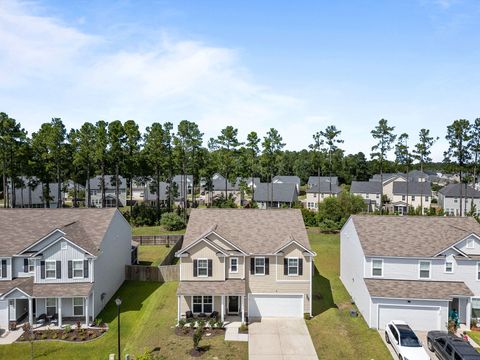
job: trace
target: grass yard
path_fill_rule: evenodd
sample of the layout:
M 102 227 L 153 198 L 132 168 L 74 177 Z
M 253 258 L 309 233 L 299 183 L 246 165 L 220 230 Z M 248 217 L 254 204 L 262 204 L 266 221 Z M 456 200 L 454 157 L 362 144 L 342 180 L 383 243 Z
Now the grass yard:
M 168 247 L 165 245 L 139 245 L 138 250 L 138 254 L 139 264 L 142 265 L 152 266 L 156 266 L 160 265 L 163 260 L 172 249 L 172 246 Z
M 317 229 L 309 229 L 310 244 L 317 255 L 315 259 L 315 271 L 312 290 L 314 319 L 306 321 L 319 358 L 324 359 L 390 359 L 391 356 L 376 330 L 368 328 L 367 324 L 361 316 L 354 318 L 350 317 L 348 310 L 352 307 L 350 303 L 350 296 L 339 279 L 339 234 L 319 234 Z
M 163 228 L 163 226 L 144 226 L 140 227 L 133 227 L 132 230 L 132 235 L 137 236 L 142 235 L 147 236 L 156 235 L 177 234 L 183 234 L 185 233 L 185 229 L 176 231 L 169 231 Z
M 182 360 L 191 358 L 188 352 L 192 347 L 192 339 L 188 337 L 178 337 L 174 332 L 174 326 L 176 322 L 177 302 L 176 296 L 177 282 L 168 283 L 138 282 L 127 281 L 119 290 L 117 295 L 123 299 L 121 317 L 121 342 L 123 353 L 138 355 L 146 351 L 154 351 L 168 359 Z M 74 359 L 93 359 L 106 360 L 110 353 L 116 353 L 117 335 L 116 307 L 111 300 L 99 317 L 109 324 L 110 330 L 99 339 L 86 343 L 78 343 L 72 344 L 58 341 L 34 342 L 34 359 L 42 359 L 69 360 Z M 212 338 L 202 340 L 201 345 L 209 347 L 209 351 L 203 355 L 201 359 L 248 359 L 248 348 L 247 343 L 237 343 L 225 342 L 222 335 Z M 30 343 L 16 343 L 11 345 L 0 346 L 0 359 L 30 359 Z

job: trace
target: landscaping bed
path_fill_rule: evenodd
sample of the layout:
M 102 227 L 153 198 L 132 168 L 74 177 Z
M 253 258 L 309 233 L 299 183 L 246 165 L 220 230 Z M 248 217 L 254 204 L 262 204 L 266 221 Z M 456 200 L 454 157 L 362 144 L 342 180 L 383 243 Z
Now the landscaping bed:
M 186 336 L 192 337 L 194 332 L 195 332 L 195 328 L 189 327 L 185 327 L 181 328 L 177 327 L 175 329 L 175 333 L 176 335 L 185 337 Z M 208 337 L 212 337 L 220 335 L 225 335 L 225 329 L 221 328 L 205 328 L 204 331 L 204 336 Z
M 30 339 L 30 333 L 24 332 L 17 341 L 21 342 L 33 340 L 33 341 L 44 340 L 59 340 L 71 342 L 83 342 L 93 340 L 98 338 L 104 334 L 108 330 L 105 328 L 91 328 L 87 329 L 81 328 L 83 329 L 49 329 L 35 330 L 32 332 L 32 336 Z

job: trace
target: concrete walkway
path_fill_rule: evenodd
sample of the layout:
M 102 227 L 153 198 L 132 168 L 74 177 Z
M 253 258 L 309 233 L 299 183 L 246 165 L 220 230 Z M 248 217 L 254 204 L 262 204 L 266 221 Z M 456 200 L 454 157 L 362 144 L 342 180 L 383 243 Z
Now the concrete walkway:
M 225 335 L 225 341 L 248 341 L 248 334 L 241 334 L 239 333 L 239 329 L 241 325 L 241 321 L 235 321 L 225 325 L 226 330 Z
M 264 318 L 260 321 L 251 323 L 249 327 L 248 342 L 249 340 L 249 360 L 310 360 L 317 360 L 318 358 L 307 327 L 303 319 L 281 318 Z
M 0 345 L 6 345 L 11 344 L 17 340 L 23 333 L 23 331 L 22 329 L 18 329 L 14 331 L 9 331 L 1 335 L 0 340 Z

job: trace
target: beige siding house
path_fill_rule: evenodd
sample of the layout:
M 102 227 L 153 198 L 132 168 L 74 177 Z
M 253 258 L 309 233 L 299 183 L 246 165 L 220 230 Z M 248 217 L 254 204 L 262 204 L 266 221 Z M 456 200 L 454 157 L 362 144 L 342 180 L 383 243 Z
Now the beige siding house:
M 312 314 L 312 290 L 313 258 L 316 254 L 310 248 L 301 212 L 295 209 L 262 210 L 256 209 L 193 209 L 190 218 L 182 247 L 176 254 L 180 261 L 180 282 L 177 293 L 178 297 L 178 319 L 191 316 L 218 316 L 224 321 L 227 316 L 239 316 L 244 323 L 247 318 L 276 317 L 303 317 L 304 313 Z

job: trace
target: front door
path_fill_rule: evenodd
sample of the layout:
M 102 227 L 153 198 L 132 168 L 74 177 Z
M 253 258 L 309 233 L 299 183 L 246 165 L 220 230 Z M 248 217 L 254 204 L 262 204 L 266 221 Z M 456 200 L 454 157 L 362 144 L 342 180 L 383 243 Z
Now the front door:
M 239 312 L 239 297 L 237 296 L 229 296 L 228 299 L 228 313 L 231 314 L 238 314 Z

